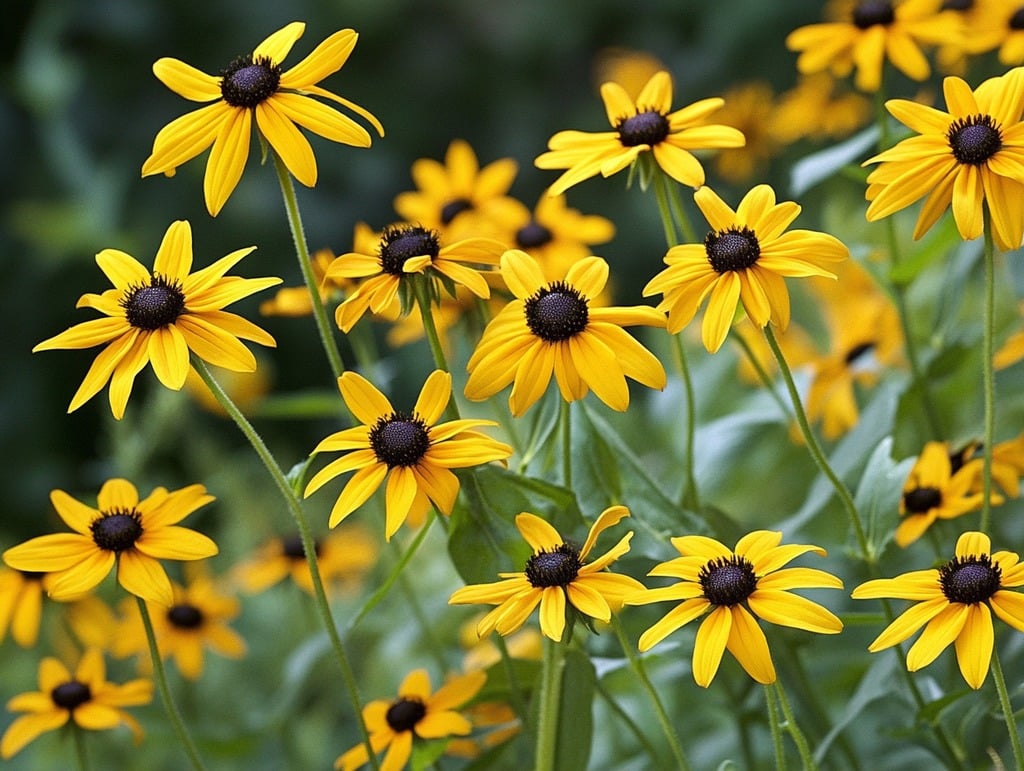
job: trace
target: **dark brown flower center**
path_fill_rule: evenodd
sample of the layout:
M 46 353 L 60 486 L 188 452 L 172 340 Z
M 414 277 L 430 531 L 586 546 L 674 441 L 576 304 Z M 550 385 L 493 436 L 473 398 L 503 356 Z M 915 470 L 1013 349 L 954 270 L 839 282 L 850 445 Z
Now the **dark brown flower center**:
M 305 550 L 301 535 L 295 534 L 282 539 L 282 554 L 287 558 L 296 561 L 305 561 Z M 314 538 L 314 551 L 319 556 L 321 549 L 318 541 Z
M 894 10 L 892 2 L 888 0 L 863 0 L 853 9 L 852 18 L 854 25 L 861 29 L 867 29 L 872 26 L 879 25 L 890 25 L 894 20 Z
M 525 301 L 524 308 L 527 326 L 533 334 L 548 342 L 558 342 L 566 340 L 586 330 L 589 320 L 588 301 L 580 292 L 563 281 L 556 281 L 541 289 Z
M 986 601 L 1000 589 L 1001 569 L 998 564 L 993 564 L 990 555 L 984 554 L 979 556 L 971 555 L 955 558 L 939 568 L 939 582 L 944 595 L 951 603 L 974 604 Z
M 525 574 L 530 584 L 536 588 L 542 588 L 558 586 L 565 587 L 575 580 L 582 565 L 578 547 L 570 541 L 559 545 L 550 551 L 542 551 L 530 557 L 525 568 Z
M 1024 6 L 1020 6 L 1011 16 L 1009 20 L 1008 25 L 1011 30 L 1020 30 L 1024 29 Z
M 381 263 L 383 272 L 396 276 L 404 276 L 403 266 L 408 259 L 420 256 L 429 255 L 433 261 L 438 255 L 440 250 L 438 235 L 434 232 L 419 226 L 399 226 L 386 229 L 382 235 L 380 246 Z
M 100 517 L 92 521 L 90 529 L 95 544 L 101 549 L 118 553 L 131 549 L 143 532 L 141 513 L 134 509 L 117 508 L 103 513 Z
M 429 431 L 425 423 L 416 413 L 411 414 L 395 412 L 379 419 L 369 431 L 369 442 L 378 460 L 392 468 L 400 466 L 414 466 L 422 459 L 430 445 Z
M 474 208 L 472 202 L 465 198 L 460 197 L 448 202 L 442 207 L 441 214 L 441 221 L 443 225 L 448 225 L 461 213 Z
M 152 331 L 174 323 L 185 311 L 185 295 L 178 280 L 171 281 L 161 275 L 153 274 L 148 284 L 130 285 L 119 302 L 125 310 L 126 319 L 131 326 L 148 331 Z
M 89 702 L 92 698 L 91 690 L 88 684 L 82 683 L 75 680 L 71 680 L 57 686 L 51 690 L 50 695 L 53 702 L 58 707 L 71 711 L 83 704 Z
M 747 227 L 739 228 L 734 226 L 728 230 L 708 233 L 704 242 L 707 258 L 712 268 L 720 274 L 730 271 L 740 271 L 748 269 L 756 263 L 760 255 L 760 246 L 755 233 Z
M 401 697 L 389 706 L 385 716 L 386 721 L 391 729 L 397 733 L 412 731 L 416 724 L 426 716 L 426 707 L 420 699 L 413 697 Z
M 659 112 L 652 110 L 647 110 L 619 121 L 616 127 L 619 134 L 621 144 L 626 147 L 632 147 L 640 145 L 655 145 L 665 140 L 669 132 L 669 123 L 666 117 Z
M 960 449 L 949 453 L 949 458 L 952 475 L 958 471 L 970 460 L 975 457 L 983 448 L 983 444 L 973 440 Z
M 182 603 L 171 606 L 167 611 L 166 616 L 169 623 L 180 629 L 185 629 L 189 630 L 196 629 L 202 625 L 204 618 L 202 611 L 195 606 L 187 603 Z
M 17 570 L 25 580 L 37 581 L 41 581 L 46 574 L 45 572 Z
M 991 116 L 979 114 L 955 120 L 950 126 L 947 132 L 947 139 L 954 156 L 960 164 L 971 165 L 979 165 L 985 163 L 1002 148 L 1002 137 L 999 127 Z
M 858 359 L 872 350 L 875 346 L 875 342 L 863 342 L 851 348 L 844 357 L 844 362 L 848 365 L 852 365 Z
M 746 600 L 757 589 L 757 581 L 752 564 L 744 557 L 737 555 L 726 557 L 720 557 L 709 561 L 699 570 L 698 577 L 705 598 L 715 606 L 733 606 Z
M 260 57 L 254 60 L 251 54 L 234 59 L 221 73 L 221 92 L 225 102 L 234 107 L 245 108 L 253 108 L 277 92 L 280 83 L 281 69 L 279 65 L 274 65 L 268 57 Z
M 903 498 L 904 508 L 907 513 L 918 514 L 922 514 L 941 505 L 942 501 L 942 495 L 939 489 L 932 487 L 919 487 L 903 494 Z
M 974 0 L 944 0 L 940 10 L 966 11 L 972 9 L 975 4 Z
M 517 246 L 522 249 L 526 250 L 536 248 L 543 246 L 551 241 L 553 237 L 551 231 L 536 221 L 532 221 L 516 231 L 515 237 Z

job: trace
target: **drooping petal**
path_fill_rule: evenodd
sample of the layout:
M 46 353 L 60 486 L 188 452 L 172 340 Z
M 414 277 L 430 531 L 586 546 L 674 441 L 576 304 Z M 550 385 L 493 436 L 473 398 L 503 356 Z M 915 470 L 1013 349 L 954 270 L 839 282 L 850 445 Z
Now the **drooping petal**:
M 731 633 L 733 615 L 729 607 L 716 607 L 701 624 L 696 635 L 693 657 L 693 675 L 697 684 L 702 687 L 708 687 L 716 674 Z
M 754 619 L 740 604 L 731 609 L 732 624 L 726 646 L 748 674 L 756 681 L 762 684 L 769 684 L 775 682 L 776 676 L 767 641 L 763 631 Z
M 979 689 L 983 684 L 989 669 L 994 643 L 994 632 L 989 608 L 984 602 L 969 606 L 966 622 L 955 640 L 955 651 L 960 670 L 966 682 L 974 689 Z

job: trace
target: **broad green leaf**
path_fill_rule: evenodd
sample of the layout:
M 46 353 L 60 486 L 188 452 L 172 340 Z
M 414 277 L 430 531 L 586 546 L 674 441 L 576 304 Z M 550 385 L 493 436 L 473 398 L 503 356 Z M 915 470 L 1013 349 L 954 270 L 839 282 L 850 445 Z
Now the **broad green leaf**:
M 593 709 L 596 679 L 594 668 L 586 652 L 570 647 L 566 652 L 559 709 L 554 768 L 564 771 L 583 771 L 587 769 L 592 742 L 593 724 Z M 539 709 L 540 688 L 531 708 L 531 724 L 536 728 Z
M 868 461 L 856 490 L 855 503 L 866 533 L 870 552 L 866 557 L 873 562 L 881 555 L 892 535 L 898 516 L 898 509 L 904 483 L 914 462 L 913 457 L 897 463 L 891 457 L 893 442 L 892 437 L 886 437 L 878 445 Z
M 824 149 L 805 157 L 793 165 L 790 175 L 790 189 L 793 195 L 798 197 L 821 182 L 833 176 L 851 164 L 859 164 L 876 144 L 878 136 L 878 127 L 873 125 L 841 143 Z

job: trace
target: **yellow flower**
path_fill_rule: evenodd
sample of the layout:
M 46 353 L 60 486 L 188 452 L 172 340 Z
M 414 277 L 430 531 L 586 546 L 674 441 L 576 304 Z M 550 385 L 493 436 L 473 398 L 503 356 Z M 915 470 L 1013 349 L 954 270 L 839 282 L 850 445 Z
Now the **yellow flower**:
M 41 619 L 44 582 L 48 583 L 47 574 L 40 572 L 13 570 L 0 567 L 0 642 L 2 642 L 9 627 L 14 641 L 23 648 L 33 647 L 37 642 Z
M 1013 365 L 1024 358 L 1024 331 L 1018 331 L 1009 336 L 993 357 L 993 364 L 996 369 L 1003 369 Z M 1019 303 L 1019 312 L 1024 314 L 1024 303 Z
M 1000 63 L 1007 66 L 1014 66 L 1024 64 L 1024 3 L 1007 0 L 999 15 L 988 16 L 988 24 L 1003 22 L 1002 30 L 1006 36 L 1002 38 L 998 56 Z
M 85 505 L 59 489 L 51 492 L 50 499 L 59 516 L 75 532 L 39 536 L 5 551 L 2 559 L 14 569 L 53 573 L 47 590 L 55 600 L 73 599 L 88 592 L 100 583 L 116 564 L 118 581 L 128 593 L 168 606 L 173 598 L 171 585 L 159 559 L 188 560 L 202 559 L 217 554 L 217 545 L 205 535 L 177 525 L 186 516 L 215 499 L 199 484 L 171 492 L 160 486 L 141 502 L 134 485 L 123 479 L 110 479 L 100 488 L 96 509 Z
M 728 649 L 748 674 L 760 684 L 775 682 L 776 676 L 766 638 L 754 616 L 779 625 L 825 634 L 835 634 L 842 630 L 842 622 L 824 607 L 788 591 L 797 588 L 842 588 L 841 580 L 824 571 L 800 567 L 779 569 L 797 556 L 810 552 L 825 556 L 825 550 L 813 545 L 780 545 L 782 533 L 762 530 L 743 536 L 732 551 L 715 539 L 697 535 L 672 538 L 671 542 L 682 556 L 655 566 L 648 575 L 681 579 L 671 586 L 645 590 L 626 599 L 626 604 L 635 605 L 666 601 L 683 601 L 645 632 L 639 640 L 639 651 L 647 650 L 684 625 L 708 612 L 697 633 L 693 657 L 693 676 L 699 686 L 708 687 L 716 674 L 724 651 Z
M 508 404 L 514 416 L 522 415 L 545 393 L 553 373 L 564 401 L 582 400 L 591 388 L 600 400 L 615 410 L 624 411 L 630 402 L 626 376 L 650 387 L 664 389 L 667 379 L 660 361 L 621 327 L 635 325 L 664 326 L 664 315 L 646 306 L 622 307 L 593 307 L 592 300 L 601 294 L 610 273 L 607 263 L 601 258 L 590 256 L 571 265 L 564 280 L 547 282 L 537 261 L 522 251 L 510 250 L 501 257 L 501 272 L 515 298 L 488 324 L 467 365 L 470 374 L 464 393 L 470 400 L 484 400 L 513 382 Z
M 101 294 L 85 294 L 78 300 L 78 307 L 90 307 L 108 316 L 81 323 L 33 347 L 33 352 L 56 349 L 80 349 L 108 344 L 94 361 L 69 406 L 68 412 L 78 409 L 110 381 L 109 399 L 114 418 L 122 419 L 136 375 L 150 362 L 159 381 L 171 390 L 181 390 L 190 369 L 189 352 L 211 364 L 242 373 L 256 370 L 256 359 L 240 340 L 248 340 L 272 347 L 276 342 L 267 332 L 238 315 L 222 310 L 225 306 L 281 281 L 277 278 L 244 279 L 224 274 L 256 247 L 237 250 L 205 268 L 191 273 L 193 256 L 191 227 L 186 220 L 171 223 L 157 252 L 152 271 L 121 250 L 105 249 L 96 255 L 96 262 L 114 286 Z
M 780 144 L 770 130 L 774 113 L 774 94 L 770 83 L 759 80 L 741 84 L 732 88 L 723 95 L 725 103 L 718 115 L 718 119 L 737 128 L 744 135 L 746 142 L 742 147 L 724 150 L 715 157 L 715 171 L 728 182 L 742 183 L 765 171 L 770 159 L 779 153 Z
M 702 244 L 688 244 L 671 247 L 665 258 L 668 267 L 653 278 L 642 291 L 645 297 L 659 292 L 665 295 L 658 308 L 668 312 L 668 332 L 677 333 L 692 320 L 704 299 L 710 296 L 702 327 L 703 343 L 709 352 L 715 353 L 726 339 L 740 300 L 751 321 L 763 328 L 770 320 L 784 332 L 789 322 L 790 310 L 789 297 L 783 277 L 821 276 L 835 278 L 823 265 L 844 260 L 849 254 L 847 248 L 833 236 L 809 230 L 784 231 L 798 216 L 802 208 L 794 202 L 777 203 L 773 189 L 767 185 L 758 185 L 749 191 L 734 211 L 707 186 L 695 192 L 694 199 L 712 228 Z
M 1009 497 L 1020 497 L 1020 479 L 1024 472 L 1024 433 L 1015 438 L 997 443 L 992 448 L 991 476 L 994 483 Z M 983 490 L 983 475 L 984 461 L 981 443 L 977 441 L 969 441 L 958 451 L 949 453 L 952 473 L 957 474 L 962 468 L 974 473 L 970 490 L 976 493 Z M 991 503 L 996 504 L 1002 501 L 993 495 Z
M 363 504 L 387 478 L 385 535 L 388 540 L 408 518 L 414 526 L 422 522 L 431 503 L 443 514 L 451 514 L 459 489 L 459 480 L 451 470 L 507 459 L 512 453 L 511 447 L 472 429 L 498 424 L 490 420 L 464 419 L 438 423 L 450 400 L 451 374 L 436 369 L 427 379 L 411 413 L 396 411 L 387 398 L 362 376 L 349 370 L 337 380 L 342 397 L 351 412 L 362 424 L 330 435 L 318 444 L 312 453 L 344 451 L 345 455 L 329 463 L 313 476 L 304 490 L 307 497 L 339 474 L 356 471 L 343 490 L 333 508 L 329 522 L 332 528 Z
M 73 675 L 58 659 L 47 657 L 40 662 L 38 678 L 39 690 L 20 694 L 9 701 L 7 707 L 10 711 L 27 713 L 20 716 L 10 725 L 0 740 L 0 758 L 9 759 L 41 734 L 61 727 L 71 721 L 80 728 L 88 730 L 108 730 L 125 723 L 133 732 L 137 741 L 141 739 L 141 726 L 122 707 L 137 706 L 149 703 L 152 698 L 152 682 L 141 679 L 133 680 L 122 685 L 107 682 L 103 657 L 99 649 L 91 648 L 84 653 Z
M 994 644 L 994 633 L 991 612 L 1018 631 L 1024 631 L 1024 594 L 1007 590 L 1024 584 L 1024 567 L 1016 553 L 1001 551 L 992 553 L 989 536 L 979 532 L 965 532 L 958 538 L 954 558 L 937 569 L 917 570 L 889 579 L 876 579 L 860 585 L 851 593 L 854 599 L 890 598 L 911 600 L 916 603 L 888 626 L 869 646 L 869 651 L 876 652 L 903 642 L 924 626 L 924 631 L 907 653 L 906 664 L 909 671 L 916 671 L 930 664 L 950 643 L 954 644 L 958 665 L 965 680 L 974 690 L 981 687 L 988 671 Z
M 880 89 L 884 64 L 887 59 L 901 72 L 912 79 L 922 82 L 930 75 L 930 68 L 921 45 L 947 44 L 960 38 L 960 19 L 952 12 L 941 12 L 942 0 L 836 0 L 829 4 L 827 15 L 833 21 L 801 27 L 787 36 L 786 45 L 791 50 L 800 52 L 796 66 L 803 75 L 828 69 L 838 77 L 847 77 L 856 66 L 855 85 L 863 91 L 874 92 Z
M 570 606 L 585 615 L 609 623 L 612 612 L 620 610 L 624 596 L 643 588 L 639 582 L 628 576 L 609 573 L 606 568 L 629 550 L 632 531 L 623 536 L 613 548 L 591 562 L 586 561 L 600 534 L 630 514 L 625 506 L 612 506 L 602 512 L 592 526 L 582 547 L 564 539 L 552 526 L 536 515 L 526 512 L 516 515 L 516 526 L 533 551 L 522 573 L 501 573 L 503 580 L 495 583 L 470 585 L 453 592 L 448 604 L 488 604 L 497 606 L 480 620 L 477 626 L 478 636 L 483 637 L 496 630 L 503 636 L 511 634 L 520 628 L 535 609 L 540 605 L 540 626 L 543 634 L 554 641 L 561 641 L 566 624 L 566 612 Z
M 415 739 L 438 739 L 450 736 L 466 736 L 473 730 L 470 722 L 456 710 L 474 697 L 486 682 L 486 675 L 479 671 L 451 678 L 445 685 L 432 694 L 427 670 L 417 669 L 407 675 L 399 687 L 397 700 L 376 700 L 363 707 L 363 718 L 370 736 L 370 743 L 375 753 L 388 749 L 381 766 L 382 771 L 400 771 L 409 760 Z M 360 743 L 336 759 L 334 768 L 343 771 L 353 771 L 367 763 L 369 758 L 365 743 Z
M 608 119 L 614 130 L 609 132 L 562 131 L 551 137 L 548 144 L 549 150 L 534 161 L 539 169 L 566 169 L 548 190 L 553 195 L 564 193 L 569 187 L 598 174 L 608 177 L 629 166 L 644 152 L 651 152 L 656 164 L 670 176 L 682 184 L 693 187 L 703 185 L 705 177 L 703 168 L 691 151 L 743 146 L 745 140 L 741 132 L 729 126 L 705 124 L 704 120 L 724 105 L 721 98 L 705 99 L 672 112 L 672 79 L 667 71 L 654 74 L 634 100 L 617 82 L 605 82 L 600 89 Z
M 621 86 L 632 100 L 636 98 L 650 79 L 659 72 L 666 69 L 664 63 L 649 52 L 613 46 L 602 49 L 595 56 L 593 67 L 595 74 L 595 88 L 606 82 L 613 81 Z
M 171 122 L 156 135 L 152 152 L 142 167 L 142 177 L 157 174 L 173 175 L 177 168 L 213 145 L 204 176 L 204 196 L 209 213 L 216 216 L 238 183 L 247 161 L 254 117 L 258 132 L 280 157 L 292 175 L 306 186 L 316 185 L 317 165 L 311 146 L 298 127 L 343 144 L 368 148 L 371 142 L 368 132 L 352 119 L 315 100 L 314 96 L 333 101 L 364 117 L 383 137 L 383 128 L 371 112 L 319 86 L 318 82 L 342 68 L 359 37 L 351 28 L 332 34 L 296 65 L 284 72 L 281 64 L 305 29 L 303 22 L 293 22 L 264 39 L 251 54 L 237 57 L 217 76 L 209 75 L 175 58 L 162 58 L 153 65 L 154 74 L 170 89 L 191 102 L 210 103 Z
M 874 221 L 888 216 L 925 197 L 913 235 L 916 240 L 926 232 L 951 205 L 960 236 L 967 241 L 981 236 L 985 225 L 984 206 L 987 202 L 992 234 L 998 247 L 1005 251 L 1018 248 L 1024 236 L 1024 123 L 1020 120 L 1024 102 L 1024 68 L 1016 68 L 1003 76 L 988 79 L 973 91 L 961 78 L 950 76 L 942 82 L 948 113 L 903 99 L 886 101 L 888 111 L 917 134 L 864 162 L 882 164 L 867 177 L 867 220 Z
M 462 139 L 451 141 L 443 164 L 428 158 L 417 159 L 412 165 L 412 178 L 418 189 L 398 194 L 394 202 L 394 209 L 403 220 L 440 233 L 446 241 L 478 236 L 493 237 L 515 213 L 520 203 L 507 195 L 518 170 L 517 163 L 511 158 L 500 159 L 480 168 L 476 155 L 470 145 Z
M 238 599 L 221 591 L 210 577 L 200 573 L 185 586 L 173 583 L 173 601 L 169 608 L 148 603 L 148 609 L 162 660 L 171 658 L 184 678 L 196 681 L 202 674 L 204 663 L 204 649 L 208 649 L 221 656 L 236 659 L 244 657 L 247 651 L 246 642 L 227 624 L 239 615 L 241 609 Z M 151 668 L 148 641 L 137 603 L 131 602 L 122 605 L 124 616 L 117 636 L 112 643 L 114 655 L 120 657 L 138 655 L 141 669 L 148 672 Z
M 868 122 L 872 116 L 871 103 L 863 95 L 840 88 L 836 80 L 826 73 L 821 72 L 801 77 L 797 85 L 779 96 L 769 123 L 768 131 L 779 143 L 788 144 L 805 137 L 815 140 L 845 137 Z
M 259 308 L 261 314 L 267 316 L 277 316 L 298 317 L 311 315 L 313 311 L 312 299 L 308 287 L 304 285 L 296 287 L 285 287 L 278 290 L 273 298 L 262 303 Z M 311 267 L 315 282 L 318 287 L 321 301 L 326 304 L 337 290 L 350 291 L 354 288 L 354 283 L 347 280 L 341 282 L 326 280 L 326 271 L 336 257 L 330 248 L 316 250 L 311 259 Z

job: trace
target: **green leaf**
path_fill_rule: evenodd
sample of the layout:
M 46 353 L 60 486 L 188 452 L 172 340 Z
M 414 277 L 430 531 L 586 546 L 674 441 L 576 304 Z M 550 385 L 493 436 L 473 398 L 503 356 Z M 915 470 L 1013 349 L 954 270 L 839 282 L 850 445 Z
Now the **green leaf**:
M 850 164 L 859 163 L 867 152 L 877 144 L 878 127 L 873 125 L 868 127 L 844 142 L 821 150 L 803 158 L 793 165 L 790 176 L 790 188 L 794 196 L 798 197 L 811 188 L 831 177 Z
M 873 658 L 869 667 L 860 681 L 854 693 L 846 700 L 843 710 L 836 719 L 831 730 L 820 742 L 815 751 L 815 759 L 821 763 L 833 741 L 845 730 L 856 723 L 859 716 L 871 703 L 883 698 L 892 698 L 895 678 L 894 667 L 901 665 L 895 656 L 879 656 Z
M 410 766 L 413 771 L 422 771 L 431 767 L 443 754 L 449 742 L 449 738 L 425 740 L 417 738 L 413 741 L 412 752 L 410 756 Z
M 554 768 L 564 771 L 583 771 L 587 769 L 592 742 L 593 724 L 593 709 L 596 679 L 595 671 L 588 655 L 583 651 L 570 647 L 565 653 L 565 663 L 559 708 Z M 531 712 L 531 720 L 535 731 L 538 716 L 540 689 L 533 701 Z
M 890 436 L 884 438 L 878 445 L 868 461 L 855 494 L 855 505 L 865 527 L 870 554 L 865 556 L 872 561 L 880 556 L 892 535 L 904 484 L 915 459 L 909 458 L 897 463 L 891 457 L 893 440 Z

